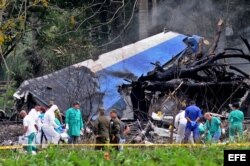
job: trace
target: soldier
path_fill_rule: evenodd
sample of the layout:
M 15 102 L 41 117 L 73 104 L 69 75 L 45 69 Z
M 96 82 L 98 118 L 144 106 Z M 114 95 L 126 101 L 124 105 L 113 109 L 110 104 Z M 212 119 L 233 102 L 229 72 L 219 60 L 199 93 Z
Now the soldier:
M 99 116 L 97 120 L 96 121 L 95 126 L 96 140 L 96 144 L 108 144 L 109 142 L 109 121 L 108 119 L 104 114 L 105 111 L 104 108 L 100 108 L 98 109 L 99 113 Z M 103 150 L 104 148 L 104 146 L 96 146 L 95 149 L 98 150 Z
M 113 144 L 119 144 L 120 138 L 120 125 L 119 121 L 117 117 L 117 113 L 116 110 L 112 109 L 114 110 L 111 110 L 110 115 L 111 120 L 110 121 L 109 129 L 110 143 Z M 114 147 L 117 149 L 115 150 L 119 150 L 118 146 Z

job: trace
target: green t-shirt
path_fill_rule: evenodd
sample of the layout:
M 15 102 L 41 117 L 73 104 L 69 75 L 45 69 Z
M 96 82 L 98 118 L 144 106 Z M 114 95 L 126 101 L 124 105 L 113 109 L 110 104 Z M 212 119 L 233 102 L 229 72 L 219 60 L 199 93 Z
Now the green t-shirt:
M 230 125 L 240 123 L 242 123 L 244 119 L 244 115 L 242 111 L 238 110 L 235 110 L 231 111 L 229 115 L 228 120 L 230 124 Z
M 221 128 L 220 126 L 221 122 L 219 118 L 215 117 L 211 117 L 213 118 L 209 121 L 208 119 L 205 124 L 206 131 L 207 129 L 210 133 L 212 135 L 217 132 L 221 132 Z

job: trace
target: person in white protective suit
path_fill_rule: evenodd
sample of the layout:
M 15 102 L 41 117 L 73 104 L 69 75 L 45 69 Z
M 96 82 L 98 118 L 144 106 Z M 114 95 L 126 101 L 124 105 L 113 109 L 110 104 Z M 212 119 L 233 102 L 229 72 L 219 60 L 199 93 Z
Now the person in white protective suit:
M 55 105 L 52 105 L 45 113 L 44 118 L 44 122 L 42 128 L 43 131 L 47 139 L 48 143 L 58 144 L 58 143 L 60 139 L 60 134 L 54 130 L 60 127 L 55 123 L 55 111 L 59 108 Z
M 36 123 L 38 119 L 38 117 L 40 114 L 40 106 L 37 105 L 29 111 L 28 115 L 29 115 L 33 118 Z
M 185 117 L 185 110 L 181 110 L 176 116 L 175 118 L 175 122 L 174 125 L 177 130 L 176 144 L 177 143 L 179 144 L 182 143 L 183 139 L 184 139 L 186 126 L 187 122 L 187 119 Z M 193 140 L 191 135 L 189 139 L 192 144 L 193 142 Z
M 185 130 L 187 121 L 185 117 L 185 110 L 181 110 L 176 116 L 175 118 L 175 122 L 174 125 L 177 130 L 176 144 L 177 143 L 182 143 L 182 141 L 184 138 Z

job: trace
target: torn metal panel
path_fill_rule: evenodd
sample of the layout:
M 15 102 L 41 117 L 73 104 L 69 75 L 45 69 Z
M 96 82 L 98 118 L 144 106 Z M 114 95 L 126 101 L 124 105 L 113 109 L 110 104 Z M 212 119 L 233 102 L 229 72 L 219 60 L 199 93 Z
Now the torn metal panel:
M 90 111 L 97 109 L 98 106 L 102 105 L 102 101 L 101 101 L 103 94 L 98 91 L 98 84 L 92 72 L 87 68 L 83 66 L 79 67 L 71 66 L 48 75 L 25 81 L 19 88 L 17 92 L 13 95 L 16 97 L 16 106 L 18 110 L 25 109 L 29 110 L 36 104 L 47 106 L 48 102 L 52 99 L 59 107 L 63 111 L 70 107 L 73 101 L 77 101 L 81 102 L 83 110 L 87 115 Z M 88 109 L 88 112 L 84 111 Z

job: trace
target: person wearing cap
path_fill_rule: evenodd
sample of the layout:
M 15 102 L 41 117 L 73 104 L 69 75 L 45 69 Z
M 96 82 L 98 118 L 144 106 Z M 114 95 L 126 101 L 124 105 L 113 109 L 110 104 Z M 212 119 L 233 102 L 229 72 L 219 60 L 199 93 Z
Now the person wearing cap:
M 206 141 L 215 143 L 219 143 L 218 142 L 221 136 L 221 122 L 219 118 L 217 117 L 212 116 L 211 113 L 208 112 L 204 114 L 204 118 L 206 119 L 206 122 L 204 126 L 206 134 Z
M 239 103 L 236 103 L 232 104 L 232 110 L 229 115 L 228 117 L 229 125 L 229 135 L 230 141 L 234 141 L 235 137 L 238 136 L 242 137 L 243 135 L 243 127 L 244 115 L 242 111 L 238 109 L 240 108 L 240 107 Z
M 104 114 L 105 111 L 104 108 L 100 108 L 98 110 L 99 112 L 99 116 L 95 123 L 95 128 L 96 140 L 96 144 L 105 144 L 109 143 L 109 120 Z M 104 146 L 96 146 L 95 149 L 98 150 L 103 150 L 104 148 Z
M 110 118 L 109 129 L 110 143 L 113 144 L 119 144 L 120 138 L 120 130 L 121 130 L 119 121 L 117 117 L 117 114 L 116 109 L 115 111 L 114 109 L 110 111 Z M 119 147 L 118 146 L 114 147 L 117 149 L 115 150 L 119 150 Z
M 42 129 L 47 139 L 47 140 L 49 143 L 58 144 L 60 139 L 60 134 L 55 131 L 55 129 L 59 128 L 59 127 L 55 122 L 55 111 L 59 108 L 55 105 L 53 105 L 45 112 L 44 117 L 44 119 Z
M 71 144 L 76 144 L 78 142 L 81 132 L 81 131 L 84 127 L 84 125 L 81 112 L 80 109 L 80 104 L 78 102 L 74 102 L 71 108 L 69 108 L 66 112 L 66 119 L 65 119 L 67 134 L 68 132 L 69 138 L 68 143 Z
M 24 132 L 24 137 L 27 137 L 28 139 L 28 144 L 27 149 L 26 147 L 27 152 L 31 154 L 32 152 L 32 150 L 36 150 L 37 149 L 33 146 L 32 145 L 34 141 L 35 138 L 35 134 L 37 130 L 35 124 L 35 122 L 32 116 L 26 113 L 26 111 L 22 110 L 19 115 L 23 120 L 24 131 L 23 134 Z

